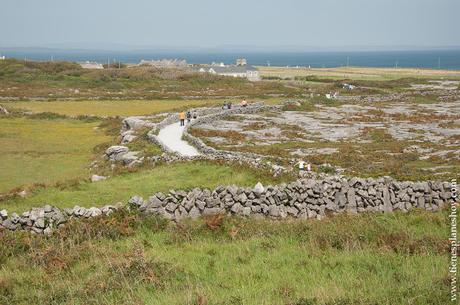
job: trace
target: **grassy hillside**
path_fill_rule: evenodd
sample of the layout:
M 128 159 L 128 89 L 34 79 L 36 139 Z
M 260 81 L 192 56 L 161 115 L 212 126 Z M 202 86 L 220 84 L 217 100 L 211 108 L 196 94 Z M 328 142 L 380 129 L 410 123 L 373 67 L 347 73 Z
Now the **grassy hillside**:
M 242 95 L 249 96 L 258 96 L 274 94 L 293 94 L 298 91 L 276 83 L 258 82 L 254 83 L 240 78 L 224 77 L 201 73 L 192 73 L 188 71 L 169 69 L 162 70 L 149 67 L 138 67 L 117 69 L 89 70 L 82 69 L 78 64 L 66 62 L 43 62 L 23 61 L 12 59 L 0 61 L 0 96 L 4 97 L 25 98 L 33 98 L 37 97 L 51 99 L 69 97 L 83 99 L 88 97 L 126 99 L 147 98 L 145 99 L 194 97 L 198 96 L 207 97 L 238 96 Z
M 102 218 L 68 224 L 66 228 L 49 238 L 19 233 L 0 232 L 0 304 L 207 304 L 250 305 L 254 304 L 317 305 L 420 304 L 443 305 L 449 303 L 449 281 L 446 264 L 447 246 L 445 239 L 447 228 L 447 213 L 420 212 L 406 214 L 349 216 L 343 215 L 320 221 L 259 221 L 217 217 L 175 225 L 153 218 L 142 219 L 134 214 L 115 215 L 108 219 Z
M 142 100 L 119 100 L 105 101 L 83 100 L 81 101 L 32 101 L 10 102 L 4 102 L 0 103 L 4 107 L 11 110 L 20 110 L 29 111 L 33 113 L 37 113 L 50 112 L 73 117 L 84 115 L 102 117 L 111 117 L 120 116 L 125 117 L 129 116 L 153 114 L 165 112 L 176 111 L 193 107 L 200 107 L 212 105 L 219 102 L 215 100 L 194 100 L 190 101 L 180 100 L 154 100 L 150 101 Z

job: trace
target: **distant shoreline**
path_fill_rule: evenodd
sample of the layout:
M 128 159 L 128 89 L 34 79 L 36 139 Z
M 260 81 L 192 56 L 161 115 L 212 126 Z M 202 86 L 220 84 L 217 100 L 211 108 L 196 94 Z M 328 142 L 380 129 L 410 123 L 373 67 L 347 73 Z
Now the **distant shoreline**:
M 57 60 L 78 62 L 91 61 L 102 63 L 117 61 L 125 63 L 137 63 L 144 60 L 171 58 L 184 59 L 191 64 L 201 64 L 215 62 L 229 64 L 235 63 L 236 58 L 242 57 L 246 58 L 249 64 L 256 66 L 298 67 L 323 68 L 334 68 L 350 66 L 357 67 L 384 68 L 405 68 L 445 70 L 460 70 L 460 49 L 433 50 L 397 51 L 372 51 L 334 52 L 330 51 L 324 52 L 205 52 L 176 52 L 142 51 L 101 51 L 45 49 L 36 50 L 32 49 L 0 49 L 0 56 L 4 55 L 9 58 L 36 60 Z

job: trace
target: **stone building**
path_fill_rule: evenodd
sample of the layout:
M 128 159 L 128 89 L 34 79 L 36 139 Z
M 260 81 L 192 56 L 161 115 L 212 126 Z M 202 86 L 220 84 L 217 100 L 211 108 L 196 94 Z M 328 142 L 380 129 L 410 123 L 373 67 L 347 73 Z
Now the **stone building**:
M 216 65 L 204 66 L 193 68 L 194 71 L 199 72 L 205 73 L 205 72 L 217 75 L 227 76 L 234 77 L 246 78 L 251 81 L 260 81 L 261 77 L 260 76 L 260 72 L 254 66 L 248 65 L 246 59 L 239 59 L 236 61 L 237 65 Z

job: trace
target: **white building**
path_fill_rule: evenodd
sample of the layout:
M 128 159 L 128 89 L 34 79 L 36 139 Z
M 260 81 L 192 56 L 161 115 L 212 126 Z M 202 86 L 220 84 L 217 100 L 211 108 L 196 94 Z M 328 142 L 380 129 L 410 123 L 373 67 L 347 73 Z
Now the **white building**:
M 203 72 L 201 73 L 207 72 L 212 74 L 226 76 L 235 77 L 246 78 L 251 81 L 260 81 L 261 77 L 259 72 L 256 68 L 252 66 L 247 64 L 245 60 L 239 59 L 237 61 L 237 65 L 214 65 L 195 68 L 194 70 L 198 72 Z M 242 65 L 242 63 L 246 63 L 246 64 Z

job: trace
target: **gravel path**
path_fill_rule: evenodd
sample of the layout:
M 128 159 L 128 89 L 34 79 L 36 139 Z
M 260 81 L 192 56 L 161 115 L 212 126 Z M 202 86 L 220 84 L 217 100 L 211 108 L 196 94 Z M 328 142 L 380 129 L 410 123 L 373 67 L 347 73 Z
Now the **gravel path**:
M 182 140 L 182 136 L 185 128 L 180 126 L 179 122 L 172 124 L 168 125 L 159 131 L 158 137 L 162 142 L 166 146 L 170 149 L 184 156 L 196 156 L 201 154 L 195 148 L 186 142 L 187 141 Z

